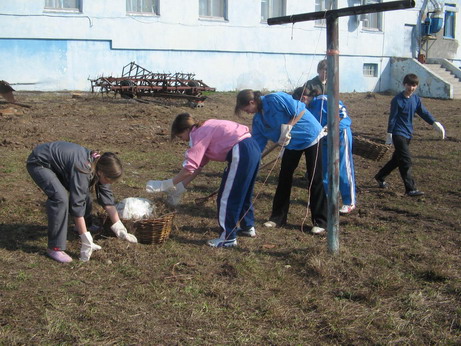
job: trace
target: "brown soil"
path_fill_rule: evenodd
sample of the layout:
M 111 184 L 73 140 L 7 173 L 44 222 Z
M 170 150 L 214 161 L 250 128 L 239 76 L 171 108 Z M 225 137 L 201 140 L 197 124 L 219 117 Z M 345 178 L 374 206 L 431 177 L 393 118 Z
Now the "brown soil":
M 83 344 L 202 344 L 320 344 L 401 343 L 405 344 L 458 343 L 461 331 L 460 212 L 461 191 L 460 182 L 461 100 L 423 99 L 424 104 L 446 128 L 448 139 L 441 141 L 437 132 L 419 118 L 415 118 L 415 136 L 411 143 L 417 187 L 426 193 L 423 197 L 407 198 L 397 170 L 389 178 L 390 188 L 383 190 L 376 187 L 373 176 L 386 161 L 376 162 L 355 155 L 358 207 L 354 213 L 340 218 L 340 256 L 331 256 L 327 250 L 328 238 L 309 235 L 303 163 L 296 173 L 288 226 L 283 229 L 264 230 L 262 224 L 268 217 L 276 184 L 278 168 L 261 170 L 256 187 L 257 238 L 239 240 L 239 249 L 214 250 L 203 245 L 206 240 L 215 237 L 218 231 L 213 200 L 199 207 L 193 201 L 217 189 L 224 164 L 210 164 L 194 182 L 178 208 L 171 237 L 164 247 L 146 247 L 124 243 L 111 238 L 98 238 L 104 250 L 94 254 L 90 263 L 61 267 L 43 255 L 46 244 L 46 219 L 43 208 L 45 197 L 26 174 L 24 167 L 25 159 L 35 145 L 43 142 L 61 140 L 73 141 L 89 148 L 117 152 L 124 162 L 126 173 L 122 181 L 113 187 L 118 200 L 128 197 L 150 197 L 143 191 L 146 180 L 171 178 L 179 169 L 187 144 L 169 141 L 169 126 L 179 112 L 190 112 L 198 119 L 221 118 L 252 125 L 250 117 L 234 118 L 235 93 L 211 93 L 202 108 L 191 108 L 186 101 L 178 99 L 146 99 L 142 102 L 85 93 L 42 93 L 20 92 L 15 94 L 17 101 L 32 108 L 0 104 L 0 268 L 0 344 L 62 343 Z M 391 95 L 355 93 L 340 95 L 353 121 L 353 133 L 384 143 Z M 75 235 L 69 234 L 69 252 L 76 259 L 80 243 Z M 162 209 L 163 197 L 157 196 L 155 200 Z

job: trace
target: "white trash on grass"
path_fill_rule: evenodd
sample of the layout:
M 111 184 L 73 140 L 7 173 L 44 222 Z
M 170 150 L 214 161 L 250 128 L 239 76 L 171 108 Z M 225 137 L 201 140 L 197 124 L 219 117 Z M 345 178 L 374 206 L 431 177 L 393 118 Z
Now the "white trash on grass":
M 149 199 L 143 198 L 129 197 L 119 202 L 116 206 L 119 216 L 122 219 L 134 220 L 147 219 L 155 215 L 155 207 L 153 203 Z

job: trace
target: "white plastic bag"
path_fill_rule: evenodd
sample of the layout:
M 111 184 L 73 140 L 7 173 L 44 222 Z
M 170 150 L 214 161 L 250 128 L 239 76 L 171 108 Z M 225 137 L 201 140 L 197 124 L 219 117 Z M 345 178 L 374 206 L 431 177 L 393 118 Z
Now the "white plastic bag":
M 130 197 L 123 200 L 116 205 L 116 208 L 121 219 L 137 220 L 150 218 L 151 216 L 155 216 L 155 207 L 153 203 L 149 200 L 144 198 L 140 198 Z

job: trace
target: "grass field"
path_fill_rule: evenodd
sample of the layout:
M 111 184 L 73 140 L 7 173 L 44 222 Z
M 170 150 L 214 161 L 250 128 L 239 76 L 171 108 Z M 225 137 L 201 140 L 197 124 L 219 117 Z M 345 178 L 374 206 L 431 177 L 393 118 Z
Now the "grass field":
M 113 185 L 117 201 L 127 197 L 149 197 L 162 210 L 164 195 L 147 195 L 143 187 L 148 179 L 169 179 L 179 170 L 186 144 L 169 141 L 169 125 L 176 114 L 187 110 L 200 119 L 225 118 L 251 125 L 251 118 L 233 118 L 234 93 L 211 93 L 203 108 L 191 109 L 184 102 L 167 100 L 145 103 L 88 95 L 72 99 L 70 93 L 18 93 L 18 101 L 33 106 L 15 115 L 0 117 L 0 345 L 81 345 L 158 345 L 244 344 L 249 345 L 432 345 L 461 345 L 461 189 L 460 185 L 461 101 L 423 100 L 426 106 L 447 129 L 448 138 L 442 142 L 431 127 L 419 119 L 415 120 L 415 136 L 411 145 L 414 161 L 414 173 L 418 188 L 426 192 L 422 198 L 405 197 L 398 171 L 389 177 L 390 189 L 382 190 L 376 187 L 373 176 L 384 163 L 355 157 L 358 201 L 358 208 L 350 215 L 340 217 L 340 246 L 338 255 L 328 252 L 327 237 L 310 235 L 310 216 L 306 214 L 307 193 L 302 163 L 296 173 L 288 226 L 278 229 L 262 229 L 268 217 L 277 181 L 278 168 L 261 170 L 255 189 L 255 204 L 258 235 L 255 239 L 240 237 L 237 249 L 213 249 L 204 244 L 218 234 L 215 202 L 211 200 L 199 207 L 193 199 L 209 194 L 218 187 L 224 163 L 211 163 L 191 186 L 177 212 L 170 239 L 162 245 L 131 244 L 112 237 L 94 235 L 101 249 L 86 264 L 78 260 L 80 241 L 70 226 L 68 236 L 68 252 L 75 260 L 67 266 L 46 258 L 47 222 L 44 210 L 45 195 L 35 186 L 25 170 L 25 159 L 37 143 L 61 139 L 77 142 L 90 148 L 117 152 L 124 162 L 125 174 L 121 182 Z M 343 94 L 342 98 L 353 120 L 353 132 L 381 140 L 385 137 L 390 94 Z

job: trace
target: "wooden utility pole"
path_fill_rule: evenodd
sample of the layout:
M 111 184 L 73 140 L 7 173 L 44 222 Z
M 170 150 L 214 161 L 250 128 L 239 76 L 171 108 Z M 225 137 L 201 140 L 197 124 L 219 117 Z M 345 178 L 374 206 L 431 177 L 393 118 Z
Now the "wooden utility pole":
M 327 64 L 328 74 L 327 83 L 328 109 L 327 113 L 328 119 L 328 134 L 327 138 L 328 142 L 328 223 L 327 227 L 328 233 L 328 248 L 331 253 L 336 254 L 339 250 L 339 207 L 338 203 L 339 189 L 339 73 L 338 68 L 339 56 L 338 17 L 388 11 L 415 7 L 415 0 L 402 0 L 352 7 L 317 12 L 270 18 L 268 20 L 268 25 L 274 25 L 300 22 L 313 20 L 326 19 L 327 49 Z

